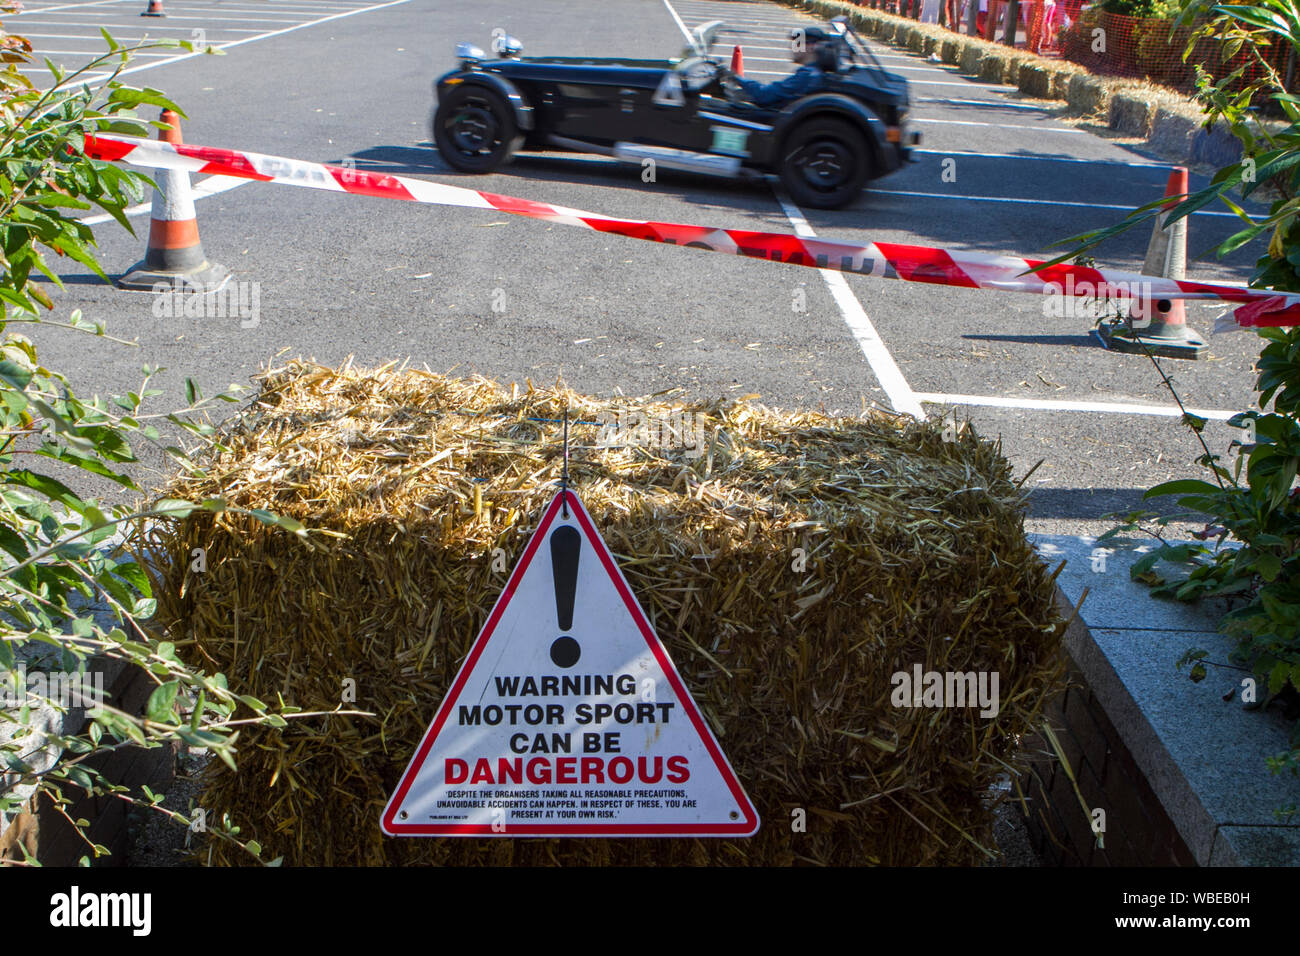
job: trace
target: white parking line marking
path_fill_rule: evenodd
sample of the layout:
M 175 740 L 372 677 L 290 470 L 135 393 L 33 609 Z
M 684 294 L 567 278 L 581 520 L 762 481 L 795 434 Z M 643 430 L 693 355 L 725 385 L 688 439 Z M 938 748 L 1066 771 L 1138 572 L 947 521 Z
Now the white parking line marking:
M 728 40 L 722 42 L 722 45 L 740 45 L 744 51 L 754 50 L 777 51 L 783 51 L 788 54 L 792 52 L 789 42 L 782 46 L 763 46 Z M 721 33 L 719 37 L 721 40 Z
M 774 37 L 788 37 L 791 30 L 799 27 L 800 22 L 792 20 L 785 28 L 775 25 L 770 26 L 762 25 L 756 25 L 752 26 L 734 21 L 728 21 L 726 31 L 720 31 L 719 35 L 748 36 L 770 35 Z
M 291 8 L 279 3 L 271 4 L 263 4 L 251 3 L 242 5 L 219 1 L 215 6 L 198 3 L 193 4 L 177 3 L 173 0 L 168 0 L 166 10 L 169 16 L 174 10 L 201 12 L 216 10 L 222 12 L 248 12 L 282 14 L 300 17 L 309 12 L 338 12 L 337 8 L 330 8 L 313 5 L 300 8 Z M 345 8 L 356 4 L 343 4 Z
M 101 28 L 114 27 L 121 29 L 133 29 L 132 25 L 117 24 L 70 23 L 55 21 L 50 21 L 42 25 L 53 27 L 82 27 L 97 30 Z M 149 24 L 146 32 L 161 31 L 178 31 L 188 34 L 192 34 L 194 27 L 180 26 L 171 27 L 159 24 Z M 222 32 L 241 33 L 256 33 L 261 32 L 256 29 L 228 28 L 220 28 Z M 23 36 L 39 35 L 24 31 Z M 28 21 L 34 23 L 39 21 Z M 110 30 L 110 35 L 114 31 Z
M 1029 130 L 1042 133 L 1054 133 L 1080 135 L 1089 135 L 1089 130 L 1063 127 L 1021 125 L 1014 124 L 973 121 L 951 120 L 913 116 L 909 118 L 915 123 L 922 123 L 946 125 L 989 127 L 1001 129 L 1018 129 Z
M 1147 405 L 1132 403 L 1116 403 L 1060 400 L 1062 401 L 1027 399 L 1009 397 L 961 395 L 938 393 L 915 393 L 915 398 L 923 403 L 930 404 L 1014 408 L 1049 411 L 1075 411 L 1179 417 L 1183 414 L 1177 406 Z M 1227 420 L 1241 412 L 1208 409 L 1188 408 L 1188 412 L 1199 417 L 1214 420 Z
M 925 412 L 843 275 L 839 272 L 830 270 L 818 270 L 826 283 L 850 331 L 862 350 L 871 368 L 895 411 L 924 420 Z M 800 237 L 815 238 L 816 234 L 799 210 L 780 189 L 774 189 L 775 196 L 795 231 Z M 662 0 L 682 31 L 689 38 L 689 33 L 669 0 Z
M 895 411 L 924 420 L 926 413 L 841 272 L 830 270 L 818 270 L 826 283 L 843 317 Z M 798 236 L 815 239 L 816 234 L 796 206 L 790 202 L 782 190 L 776 189 L 774 194 Z
M 977 88 L 1008 92 L 1017 91 L 1017 87 L 1001 86 L 990 86 L 977 83 L 973 81 L 932 81 L 913 79 L 908 81 L 911 87 L 928 86 L 961 87 L 966 89 Z
M 777 11 L 771 11 L 771 8 L 757 8 L 742 15 L 747 20 L 776 23 L 787 22 L 801 15 L 797 12 L 791 10 L 789 14 Z M 737 7 L 735 3 L 718 4 L 712 5 L 696 3 L 687 3 L 691 7 L 698 8 L 696 13 L 714 18 L 723 14 L 734 13 Z
M 941 86 L 960 87 L 969 89 L 975 86 L 985 89 L 1007 91 L 1015 91 L 1017 87 L 997 86 L 983 86 L 972 81 L 938 81 L 910 80 L 909 84 L 913 87 L 928 86 Z M 792 75 L 792 71 L 774 71 L 752 70 L 745 69 L 745 76 L 787 76 Z
M 232 48 L 245 44 L 271 38 L 331 21 L 380 10 L 393 6 L 407 3 L 410 0 L 388 0 L 388 2 L 356 8 L 305 22 L 289 27 L 229 42 L 210 45 L 223 50 Z M 130 68 L 122 71 L 118 76 L 123 76 L 194 57 L 207 55 L 200 51 L 180 55 L 152 63 Z
M 38 48 L 33 51 L 33 57 L 74 56 L 98 57 L 108 53 L 107 49 L 93 50 L 54 50 Z M 170 56 L 174 54 L 164 52 L 135 51 L 131 53 L 131 57 L 149 57 Z
M 694 39 L 690 31 L 675 10 L 669 0 L 663 0 L 665 6 L 668 11 L 684 36 L 689 42 Z
M 29 38 L 49 38 L 102 41 L 102 35 L 97 33 L 88 35 L 84 34 L 36 33 L 24 31 L 22 35 Z M 142 41 L 146 36 L 133 37 L 115 33 L 114 38 L 119 44 L 126 46 L 132 46 Z M 237 31 L 226 30 L 217 32 L 259 32 L 257 31 Z M 108 52 L 106 45 L 100 53 Z
M 1034 105 L 1013 103 L 1002 100 L 987 99 L 981 100 L 946 98 L 936 98 L 922 97 L 913 100 L 914 103 L 965 105 L 1006 109 L 1046 112 L 1045 107 Z
M 1112 165 L 1130 167 L 1145 167 L 1156 168 L 1168 171 L 1173 168 L 1170 164 L 1158 162 L 1133 162 L 1116 160 L 1086 159 L 1071 157 L 1029 154 L 988 153 L 969 151 L 947 151 L 915 148 L 912 153 L 945 156 L 965 156 L 995 159 L 1010 159 L 1084 164 L 1089 165 Z
M 167 20 L 202 20 L 211 21 L 248 22 L 289 23 L 295 22 L 295 18 L 237 17 L 227 17 L 207 15 L 203 16 L 189 16 L 177 15 L 168 13 Z M 81 23 L 58 19 L 46 20 L 34 19 L 27 22 L 55 25 L 82 26 L 97 27 L 107 25 L 104 21 Z M 104 13 L 90 12 L 87 16 L 101 15 L 107 17 L 120 16 L 115 13 Z M 150 25 L 154 29 L 165 28 L 165 25 Z M 68 11 L 70 15 L 76 11 Z
M 1136 208 L 1122 205 L 1048 199 L 1038 199 L 939 193 L 872 188 L 867 191 L 871 195 L 894 195 L 924 198 L 947 199 L 972 202 L 984 202 L 1075 207 L 1091 209 L 1120 211 L 1130 213 Z M 1237 219 L 1235 213 L 1198 210 L 1190 214 L 1196 216 L 1223 217 Z
M 915 66 L 911 67 L 897 66 L 892 66 L 888 68 L 895 72 L 907 72 L 932 73 L 953 76 L 963 76 L 959 69 L 955 68 L 949 69 L 942 69 L 930 66 Z M 1015 90 L 1016 87 L 1009 87 Z
M 138 0 L 95 0 L 95 2 L 81 4 L 77 3 L 64 4 L 48 7 L 37 7 L 6 15 L 6 19 L 31 15 L 37 13 L 47 13 L 69 8 L 78 8 L 93 7 L 118 3 L 124 3 L 131 2 L 138 3 Z

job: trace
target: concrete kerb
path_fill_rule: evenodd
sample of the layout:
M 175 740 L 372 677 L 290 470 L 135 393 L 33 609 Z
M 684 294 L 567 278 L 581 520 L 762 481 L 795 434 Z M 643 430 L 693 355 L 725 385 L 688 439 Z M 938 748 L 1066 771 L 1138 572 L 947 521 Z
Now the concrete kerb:
M 1300 865 L 1300 826 L 1280 821 L 1273 811 L 1298 800 L 1300 785 L 1293 776 L 1268 774 L 1265 758 L 1286 748 L 1292 722 L 1276 709 L 1252 712 L 1243 706 L 1241 674 L 1214 669 L 1207 680 L 1194 684 L 1174 663 L 1192 646 L 1211 650 L 1211 660 L 1227 660 L 1236 642 L 1217 631 L 1227 604 L 1209 598 L 1193 604 L 1153 598 L 1145 587 L 1131 580 L 1130 568 L 1151 546 L 1127 547 L 1115 544 L 1099 550 L 1107 556 L 1098 567 L 1096 539 L 1033 533 L 1029 539 L 1051 567 L 1066 561 L 1056 583 L 1069 607 L 1080 606 L 1081 625 L 1066 634 L 1066 648 L 1199 865 Z M 1248 839 L 1252 832 L 1268 839 Z

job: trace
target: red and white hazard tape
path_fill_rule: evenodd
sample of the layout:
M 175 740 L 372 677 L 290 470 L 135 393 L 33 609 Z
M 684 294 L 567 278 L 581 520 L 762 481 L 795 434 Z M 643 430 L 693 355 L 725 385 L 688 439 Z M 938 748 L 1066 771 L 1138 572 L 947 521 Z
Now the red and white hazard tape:
M 932 284 L 1105 299 L 1208 299 L 1241 304 L 1230 312 L 1238 326 L 1300 326 L 1300 296 L 1226 285 L 1171 279 L 1062 264 L 1029 273 L 1042 261 L 892 243 L 857 244 L 800 238 L 790 234 L 714 228 L 685 224 L 611 218 L 580 210 L 417 179 L 253 153 L 111 135 L 87 135 L 84 152 L 92 159 L 125 162 L 136 166 L 221 175 L 356 194 L 435 204 L 487 209 L 639 239 L 693 247 L 792 264 Z

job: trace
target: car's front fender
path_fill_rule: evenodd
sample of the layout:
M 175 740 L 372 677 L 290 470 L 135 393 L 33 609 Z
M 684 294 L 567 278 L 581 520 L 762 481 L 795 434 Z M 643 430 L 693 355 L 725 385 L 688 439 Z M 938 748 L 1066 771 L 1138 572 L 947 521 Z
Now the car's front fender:
M 878 159 L 888 146 L 886 123 L 870 107 L 851 97 L 836 93 L 815 93 L 801 98 L 786 106 L 780 111 L 773 126 L 772 137 L 774 142 L 779 143 L 799 124 L 815 116 L 837 116 L 850 122 L 864 133 L 874 154 Z
M 523 131 L 532 131 L 534 127 L 534 112 L 532 106 L 515 85 L 505 78 L 495 73 L 479 70 L 456 69 L 438 78 L 434 84 L 434 94 L 440 101 L 448 90 L 460 85 L 477 85 L 491 90 L 505 99 L 513 111 L 518 128 Z

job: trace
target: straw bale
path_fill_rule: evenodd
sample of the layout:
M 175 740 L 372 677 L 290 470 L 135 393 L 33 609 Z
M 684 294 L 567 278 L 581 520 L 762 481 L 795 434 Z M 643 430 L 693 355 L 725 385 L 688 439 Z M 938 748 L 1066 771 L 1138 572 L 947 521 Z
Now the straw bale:
M 187 658 L 223 672 L 236 691 L 314 711 L 336 709 L 344 679 L 356 681 L 356 707 L 375 715 L 293 719 L 285 730 L 246 728 L 241 736 L 238 774 L 212 760 L 201 803 L 210 814 L 229 812 L 247 836 L 290 864 L 968 864 L 987 860 L 992 850 L 990 793 L 999 774 L 1021 768 L 1017 745 L 1062 683 L 1061 632 L 1052 579 L 1023 536 L 1024 496 L 998 446 L 962 428 L 869 412 L 858 418 L 779 412 L 747 399 L 676 405 L 666 396 L 604 401 L 556 387 L 509 386 L 387 366 L 375 371 L 295 363 L 265 374 L 254 406 L 223 431 L 228 451 L 211 456 L 206 480 L 177 478 L 165 494 L 199 499 L 222 494 L 231 506 L 270 509 L 313 528 L 307 542 L 236 512 L 202 512 L 157 527 L 147 547 L 157 563 L 158 618 Z M 504 549 L 512 568 L 562 474 L 561 416 L 570 413 L 571 483 L 587 507 L 764 821 L 756 837 L 730 840 L 393 839 L 381 835 L 378 817 L 507 578 L 491 569 L 493 548 Z M 999 673 L 1000 710 L 987 720 L 976 709 L 893 706 L 891 674 L 922 670 Z M 598 447 L 597 417 L 617 409 L 700 418 L 707 447 Z M 248 859 L 216 841 L 198 848 L 201 859 L 240 864 Z M 207 549 L 207 572 L 188 570 L 195 547 Z M 806 811 L 807 832 L 794 832 L 792 812 Z M 809 557 L 805 571 L 793 569 L 800 546 Z

